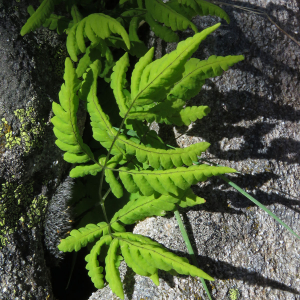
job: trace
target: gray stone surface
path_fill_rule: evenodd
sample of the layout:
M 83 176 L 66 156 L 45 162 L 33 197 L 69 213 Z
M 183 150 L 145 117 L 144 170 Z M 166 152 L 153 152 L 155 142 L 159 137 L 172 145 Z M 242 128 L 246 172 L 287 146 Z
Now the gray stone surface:
M 161 134 L 169 139 L 169 142 L 184 147 L 203 140 L 212 143 L 205 156 L 218 164 L 235 168 L 242 173 L 231 177 L 233 181 L 243 188 L 271 210 L 294 230 L 300 234 L 299 205 L 300 183 L 299 154 L 300 136 L 299 132 L 300 102 L 299 65 L 300 47 L 282 33 L 264 17 L 230 7 L 224 7 L 231 19 L 230 26 L 222 22 L 222 27 L 202 44 L 196 54 L 198 58 L 204 59 L 211 55 L 243 54 L 246 59 L 220 77 L 207 81 L 201 93 L 191 101 L 189 105 L 208 105 L 213 110 L 208 117 L 196 122 L 189 128 L 174 128 L 166 126 L 159 128 Z M 214 277 L 216 281 L 209 284 L 214 299 L 229 299 L 229 291 L 236 288 L 239 292 L 239 299 L 286 299 L 291 300 L 300 299 L 300 242 L 264 212 L 217 178 L 213 178 L 205 183 L 194 187 L 195 192 L 207 200 L 207 204 L 188 210 L 181 210 L 182 216 L 198 255 L 197 256 L 201 268 Z M 122 264 L 121 273 L 125 276 L 124 286 L 127 299 L 207 299 L 199 281 L 195 279 L 184 277 L 173 277 L 161 272 L 160 286 L 156 287 L 149 279 L 134 274 Z M 231 3 L 251 8 L 257 8 L 267 13 L 286 31 L 299 41 L 299 1 L 287 0 L 265 0 L 248 1 L 245 0 Z M 178 254 L 187 256 L 187 251 L 174 217 L 170 214 L 166 217 L 149 218 L 136 225 L 134 232 L 148 236 L 158 241 Z M 107 287 L 94 293 L 89 299 L 118 299 Z M 215 24 L 219 19 L 206 17 L 194 19 L 199 29 Z M 177 137 L 188 129 L 186 133 L 176 141 L 172 136 Z M 175 45 L 167 45 L 167 51 L 173 50 Z M 182 34 L 183 40 L 192 32 Z
M 16 299 L 53 299 L 50 275 L 45 259 L 43 235 L 43 224 L 47 205 L 50 201 L 52 194 L 67 174 L 66 169 L 69 165 L 64 162 L 60 151 L 54 143 L 54 137 L 50 121 L 51 115 L 51 102 L 57 99 L 57 92 L 60 88 L 62 81 L 61 57 L 55 56 L 64 43 L 56 34 L 45 29 L 41 29 L 38 33 L 32 33 L 24 37 L 20 36 L 19 32 L 28 17 L 27 8 L 29 1 L 0 1 L 0 153 L 0 299 L 7 300 Z M 68 224 L 69 217 L 67 213 L 64 217 L 65 224 L 61 221 L 60 236 L 65 237 L 64 225 Z M 52 242 L 56 233 L 55 229 L 52 233 Z M 60 222 L 56 214 L 56 223 Z M 31 5 L 39 3 L 31 1 Z M 49 228 L 52 222 L 48 220 Z M 67 201 L 68 197 L 62 198 Z

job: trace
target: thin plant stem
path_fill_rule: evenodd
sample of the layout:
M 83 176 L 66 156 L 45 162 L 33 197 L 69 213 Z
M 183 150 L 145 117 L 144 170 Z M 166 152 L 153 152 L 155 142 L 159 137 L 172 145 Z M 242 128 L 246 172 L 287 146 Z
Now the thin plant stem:
M 182 236 L 185 242 L 185 243 L 194 265 L 199 268 L 199 265 L 194 252 L 191 244 L 187 233 L 185 228 L 178 210 L 177 209 L 174 213 L 175 216 Z M 204 279 L 200 277 L 201 282 L 207 294 L 209 299 L 212 300 L 208 289 Z
M 293 41 L 299 46 L 300 46 L 300 42 L 299 42 L 289 34 L 280 27 L 277 23 L 272 20 L 268 14 L 264 12 L 257 9 L 253 9 L 236 5 L 223 2 L 219 1 L 211 0 L 213 1 L 208 1 L 215 4 L 217 4 L 226 6 L 230 6 L 236 8 L 252 13 L 263 15 L 274 25 L 285 35 Z
M 289 226 L 282 221 L 273 213 L 265 206 L 258 201 L 241 188 L 226 177 L 223 175 L 218 175 L 219 177 L 234 188 L 244 196 L 254 203 L 266 212 L 280 224 L 284 227 L 297 238 L 300 239 L 300 236 L 295 233 Z M 221 166 L 205 159 L 200 158 L 200 159 L 216 166 Z

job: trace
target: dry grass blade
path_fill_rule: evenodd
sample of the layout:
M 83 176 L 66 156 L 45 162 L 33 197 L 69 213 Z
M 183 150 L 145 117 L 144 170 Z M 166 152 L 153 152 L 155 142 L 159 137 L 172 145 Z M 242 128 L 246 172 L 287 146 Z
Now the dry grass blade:
M 299 42 L 285 31 L 274 22 L 267 13 L 261 11 L 257 9 L 253 9 L 240 6 L 236 5 L 212 0 L 214 1 L 208 1 L 215 4 L 229 6 L 246 11 L 257 14 L 262 15 L 263 15 L 274 25 L 284 34 L 289 38 L 295 42 L 298 46 L 300 46 L 300 42 Z

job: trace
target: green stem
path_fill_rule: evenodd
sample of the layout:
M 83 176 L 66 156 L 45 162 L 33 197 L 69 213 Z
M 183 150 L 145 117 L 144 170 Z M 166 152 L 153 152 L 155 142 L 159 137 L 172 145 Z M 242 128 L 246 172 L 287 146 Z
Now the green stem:
M 219 175 L 219 177 L 234 188 L 239 192 L 266 212 L 280 224 L 284 227 L 297 238 L 300 239 L 300 236 L 295 233 L 289 226 L 282 221 L 273 213 L 265 206 L 258 201 L 233 182 L 223 175 Z M 221 166 L 219 165 L 202 158 L 200 158 L 200 160 L 205 161 L 211 164 L 217 166 Z
M 185 228 L 178 210 L 177 209 L 174 213 L 175 216 L 181 232 L 181 234 L 184 240 L 189 253 L 195 266 L 199 268 L 199 265 L 194 252 L 191 244 L 187 233 Z M 204 279 L 200 277 L 201 282 L 207 294 L 209 299 L 212 300 L 208 289 Z

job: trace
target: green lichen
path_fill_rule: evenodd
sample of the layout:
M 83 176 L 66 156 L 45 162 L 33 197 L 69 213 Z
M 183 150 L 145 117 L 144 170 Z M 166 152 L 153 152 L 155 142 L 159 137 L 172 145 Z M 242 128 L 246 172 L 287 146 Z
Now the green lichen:
M 43 118 L 41 121 L 37 120 L 36 112 L 32 106 L 27 109 L 18 109 L 14 111 L 14 114 L 18 119 L 21 124 L 20 130 L 17 134 L 12 131 L 5 118 L 1 118 L 2 124 L 0 124 L 0 153 L 4 152 L 3 148 L 11 149 L 16 146 L 21 146 L 24 150 L 24 154 L 28 154 L 31 149 L 36 148 L 40 148 L 42 145 L 40 136 L 43 135 L 44 131 L 45 124 Z
M 229 296 L 230 300 L 238 300 L 240 295 L 239 292 L 239 290 L 235 288 L 233 288 L 229 290 Z
M 2 184 L 0 196 L 0 248 L 6 245 L 8 242 L 9 235 L 17 231 L 19 226 L 30 228 L 39 226 L 46 209 L 47 203 L 47 197 L 41 194 L 36 196 L 34 195 L 33 182 L 22 184 L 15 182 L 9 183 L 7 182 Z

